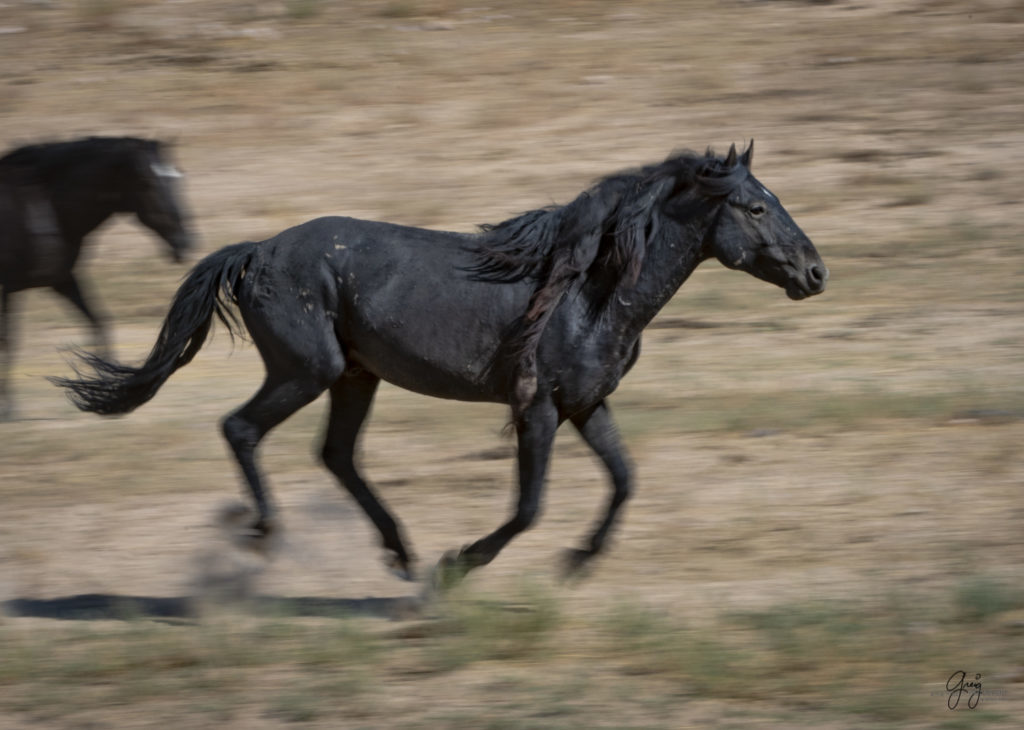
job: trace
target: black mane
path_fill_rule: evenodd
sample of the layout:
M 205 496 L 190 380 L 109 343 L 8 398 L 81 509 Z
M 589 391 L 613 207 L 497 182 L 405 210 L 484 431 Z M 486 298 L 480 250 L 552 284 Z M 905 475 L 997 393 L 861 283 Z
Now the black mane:
M 532 210 L 497 224 L 481 225 L 482 239 L 474 249 L 478 261 L 467 269 L 475 280 L 511 282 L 529 278 L 543 279 L 549 264 L 568 248 L 575 265 L 587 264 L 580 273 L 595 261 L 598 253 L 611 254 L 611 260 L 622 267 L 620 273 L 633 280 L 638 272 L 650 237 L 645 230 L 660 206 L 670 197 L 687 188 L 704 198 L 720 198 L 728 195 L 749 175 L 749 169 L 737 162 L 729 164 L 709 149 L 704 155 L 683 150 L 660 163 L 618 172 L 603 178 L 568 204 Z M 596 249 L 609 232 L 613 251 L 601 252 Z
M 702 199 L 723 199 L 748 177 L 749 169 L 737 160 L 734 147 L 727 159 L 717 157 L 710 148 L 703 156 L 687 150 L 673 155 L 661 163 L 616 173 L 604 178 L 566 205 L 532 210 L 498 224 L 481 226 L 481 241 L 472 249 L 478 260 L 466 270 L 474 280 L 497 282 L 514 282 L 529 278 L 538 281 L 520 325 L 505 339 L 505 355 L 515 358 L 517 374 L 515 408 L 529 402 L 536 387 L 536 354 L 540 338 L 555 308 L 572 285 L 597 265 L 609 273 L 616 286 L 635 283 L 647 252 L 660 227 L 658 214 L 665 201 L 686 189 Z
M 155 141 L 132 137 L 94 137 L 68 141 L 61 141 L 30 144 L 11 150 L 0 158 L 0 166 L 15 166 L 23 169 L 30 168 L 42 176 L 63 170 L 69 166 L 99 157 L 104 158 L 116 153 L 157 149 L 160 143 Z

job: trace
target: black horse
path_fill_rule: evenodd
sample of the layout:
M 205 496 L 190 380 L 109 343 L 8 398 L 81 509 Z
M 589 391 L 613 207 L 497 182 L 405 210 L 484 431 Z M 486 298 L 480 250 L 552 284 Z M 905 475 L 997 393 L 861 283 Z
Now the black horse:
M 455 578 L 489 562 L 536 518 L 555 430 L 569 420 L 608 468 L 613 486 L 609 505 L 583 548 L 571 551 L 567 568 L 576 569 L 599 552 L 631 488 L 630 471 L 606 399 L 638 358 L 642 331 L 701 261 L 711 258 L 782 287 L 793 300 L 822 292 L 829 274 L 814 247 L 773 195 L 750 172 L 752 145 L 739 157 L 734 146 L 726 158 L 682 152 L 658 164 L 606 177 L 566 206 L 535 210 L 473 234 L 440 232 L 340 217 L 318 218 L 264 241 L 232 244 L 199 263 L 179 290 L 150 355 L 139 368 L 84 355 L 95 374 L 57 380 L 81 409 L 104 414 L 127 413 L 149 400 L 174 371 L 190 362 L 204 343 L 215 313 L 232 331 L 241 332 L 235 307 L 265 363 L 266 379 L 254 398 L 223 420 L 223 433 L 234 451 L 259 512 L 252 533 L 264 537 L 275 529 L 274 511 L 254 457 L 258 443 L 273 428 L 327 389 L 332 400 L 322 459 L 379 529 L 392 568 L 409 578 L 411 557 L 398 524 L 361 476 L 353 460 L 356 441 L 380 380 L 439 398 L 510 403 L 518 442 L 519 496 L 513 516 L 493 533 L 442 559 L 443 574 Z
M 133 138 L 96 138 L 23 146 L 0 158 L 0 420 L 10 416 L 11 406 L 6 387 L 13 353 L 11 294 L 28 288 L 49 286 L 72 303 L 90 321 L 99 351 L 107 351 L 108 339 L 102 321 L 87 304 L 73 272 L 84 238 L 114 213 L 135 213 L 139 220 L 167 242 L 176 261 L 180 261 L 192 242 L 179 199 L 179 172 L 169 163 L 164 145 L 158 142 Z

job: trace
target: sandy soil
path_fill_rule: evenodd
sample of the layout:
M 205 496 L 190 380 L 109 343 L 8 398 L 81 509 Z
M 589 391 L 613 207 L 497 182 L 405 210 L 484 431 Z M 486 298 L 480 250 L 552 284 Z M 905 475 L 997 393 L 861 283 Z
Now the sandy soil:
M 687 283 L 646 336 L 644 356 L 612 400 L 637 467 L 637 492 L 611 550 L 586 581 L 556 590 L 568 615 L 596 614 L 623 600 L 693 621 L 810 598 L 872 596 L 906 588 L 938 596 L 974 575 L 1022 584 L 1024 290 L 1022 89 L 1024 5 L 1010 0 L 963 4 L 941 0 L 804 2 L 456 3 L 181 2 L 8 2 L 0 4 L 0 138 L 7 145 L 100 132 L 174 138 L 204 253 L 330 212 L 459 231 L 572 196 L 601 174 L 662 158 L 672 150 L 757 141 L 755 169 L 814 240 L 833 273 L 826 295 L 796 305 L 763 283 L 708 263 Z M 83 340 L 85 329 L 48 292 L 18 296 L 19 344 L 14 382 L 21 419 L 0 425 L 0 600 L 109 596 L 180 597 L 207 590 L 226 574 L 262 595 L 355 600 L 412 596 L 419 590 L 384 571 L 367 521 L 314 460 L 323 404 L 313 404 L 268 439 L 263 458 L 288 528 L 281 554 L 269 565 L 230 551 L 214 521 L 220 507 L 240 493 L 216 421 L 255 390 L 261 376 L 258 356 L 221 335 L 149 405 L 127 418 L 108 421 L 77 413 L 42 376 L 68 372 L 58 348 Z M 509 506 L 512 470 L 502 408 L 438 402 L 383 387 L 364 445 L 365 470 L 404 521 L 424 570 L 443 552 L 491 530 Z M 129 360 L 146 352 L 182 271 L 167 263 L 154 238 L 130 221 L 117 221 L 95 236 L 83 270 L 115 326 L 116 350 Z M 560 434 L 542 522 L 471 580 L 478 591 L 512 592 L 523 575 L 548 582 L 558 551 L 582 537 L 604 500 L 604 476 L 575 435 Z M 693 702 L 661 726 L 711 727 L 745 704 Z M 1013 663 L 985 670 L 1003 678 L 1002 723 L 1024 711 L 1024 691 Z M 145 726 L 132 706 L 89 715 L 93 727 Z M 908 724 L 930 728 L 948 720 L 940 699 L 934 712 Z M 266 718 L 235 715 L 236 727 L 274 726 Z M 410 697 L 443 689 L 405 686 Z M 862 726 L 843 714 L 831 726 Z M 763 716 L 755 726 L 792 726 Z

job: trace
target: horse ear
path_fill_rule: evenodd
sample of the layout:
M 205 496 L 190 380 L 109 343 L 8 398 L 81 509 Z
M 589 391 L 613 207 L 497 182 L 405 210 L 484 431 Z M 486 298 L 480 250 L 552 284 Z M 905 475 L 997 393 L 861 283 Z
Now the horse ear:
M 730 147 L 729 152 L 725 160 L 725 166 L 732 167 L 736 165 L 737 161 L 737 153 L 736 148 L 734 143 Z
M 740 158 L 740 162 L 749 170 L 751 167 L 753 148 L 754 150 L 754 142 L 752 138 L 749 145 Z

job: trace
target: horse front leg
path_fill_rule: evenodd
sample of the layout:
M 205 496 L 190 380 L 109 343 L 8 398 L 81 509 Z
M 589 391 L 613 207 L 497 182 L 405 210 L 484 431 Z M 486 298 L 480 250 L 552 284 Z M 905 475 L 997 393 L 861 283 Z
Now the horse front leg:
M 83 314 L 90 323 L 93 331 L 93 350 L 104 359 L 113 359 L 104 318 L 96 314 L 87 303 L 77 280 L 70 274 L 67 279 L 53 285 L 53 289 L 59 294 L 65 298 Z
M 620 440 L 618 431 L 606 402 L 602 401 L 592 408 L 570 418 L 584 440 L 601 460 L 608 471 L 612 482 L 612 491 L 605 514 L 592 533 L 585 548 L 567 550 L 564 568 L 567 576 L 576 573 L 603 549 L 608 533 L 614 524 L 622 506 L 631 494 L 631 472 L 628 458 Z
M 12 420 L 14 410 L 8 384 L 13 361 L 12 314 L 10 308 L 10 293 L 8 287 L 0 287 L 0 422 Z
M 449 588 L 460 580 L 471 570 L 490 563 L 515 536 L 529 528 L 537 518 L 554 437 L 559 424 L 559 418 L 555 405 L 545 398 L 538 398 L 517 418 L 518 470 L 519 492 L 515 511 L 510 519 L 493 532 L 456 553 L 452 551 L 443 556 L 436 569 L 433 583 L 436 588 Z

